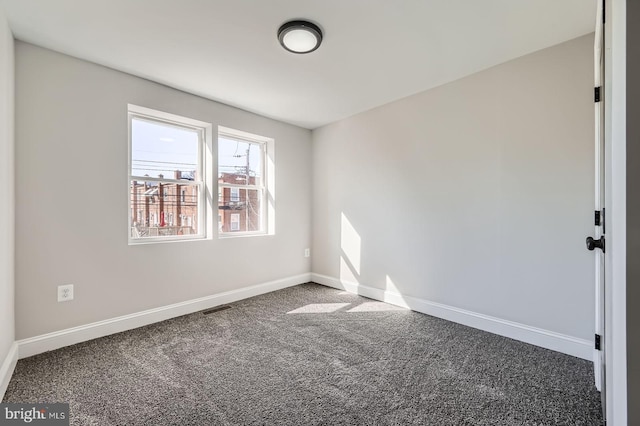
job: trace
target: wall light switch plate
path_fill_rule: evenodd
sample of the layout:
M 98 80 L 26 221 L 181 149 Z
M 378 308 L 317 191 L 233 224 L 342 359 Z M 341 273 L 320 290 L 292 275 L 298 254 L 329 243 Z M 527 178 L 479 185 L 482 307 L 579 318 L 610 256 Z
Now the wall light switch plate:
M 304 252 L 304 256 L 308 258 L 309 256 L 310 258 L 310 249 L 308 248 L 306 248 Z
M 58 286 L 58 302 L 63 302 L 70 301 L 74 299 L 74 286 L 71 284 L 67 285 L 62 285 Z

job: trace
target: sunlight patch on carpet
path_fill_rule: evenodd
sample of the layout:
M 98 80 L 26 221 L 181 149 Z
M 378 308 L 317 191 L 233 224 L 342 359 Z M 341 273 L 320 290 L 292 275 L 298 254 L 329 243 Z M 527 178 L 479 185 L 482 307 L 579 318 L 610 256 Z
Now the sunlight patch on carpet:
M 287 314 L 297 314 L 320 313 L 330 313 L 335 312 L 350 305 L 350 303 L 319 303 L 317 304 L 309 304 L 291 311 L 287 312 Z
M 347 312 L 375 312 L 398 311 L 407 311 L 408 309 L 397 306 L 392 305 L 382 302 L 365 302 L 348 310 Z

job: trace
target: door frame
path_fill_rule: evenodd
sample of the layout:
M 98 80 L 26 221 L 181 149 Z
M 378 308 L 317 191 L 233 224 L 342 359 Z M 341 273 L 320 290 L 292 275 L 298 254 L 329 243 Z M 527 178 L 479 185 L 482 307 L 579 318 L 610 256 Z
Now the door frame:
M 609 425 L 618 426 L 627 425 L 627 363 L 626 340 L 626 4 L 626 0 L 606 0 L 605 5 L 605 79 L 604 83 L 605 99 L 605 143 L 606 171 L 605 175 L 607 216 L 607 235 L 605 305 L 605 345 L 607 349 L 606 366 L 606 417 Z
M 605 152 L 604 115 L 604 101 L 600 96 L 606 97 L 606 93 L 603 89 L 604 69 L 604 0 L 597 0 L 596 27 L 594 41 L 594 86 L 598 92 L 599 99 L 595 99 L 594 105 L 595 139 L 594 149 L 595 177 L 595 210 L 599 216 L 596 219 L 594 234 L 594 239 L 599 239 L 605 236 L 606 223 L 607 219 L 605 213 L 606 208 L 605 195 L 605 162 L 607 157 Z M 606 251 L 598 249 L 594 251 L 595 281 L 595 332 L 596 336 L 606 337 L 605 322 L 606 307 L 605 288 L 606 279 L 605 274 L 605 259 Z M 595 382 L 596 388 L 602 392 L 603 409 L 606 407 L 606 372 L 606 346 L 602 341 L 598 347 L 594 347 L 593 357 Z

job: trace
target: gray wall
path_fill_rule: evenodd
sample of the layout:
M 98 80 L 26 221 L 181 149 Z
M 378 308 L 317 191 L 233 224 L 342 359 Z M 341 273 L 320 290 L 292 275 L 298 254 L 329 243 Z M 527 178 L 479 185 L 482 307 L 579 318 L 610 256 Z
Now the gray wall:
M 627 263 L 626 297 L 627 309 L 627 380 L 628 424 L 634 425 L 640 424 L 640 359 L 640 336 L 635 330 L 635 324 L 640 324 L 640 311 L 638 307 L 640 301 L 640 235 L 640 93 L 640 28 L 637 24 L 640 20 L 640 4 L 636 1 L 627 1 L 627 26 L 626 69 L 627 81 L 626 107 L 627 115 L 626 123 L 627 131 L 626 157 L 627 185 L 626 199 L 627 205 Z
M 13 126 L 14 85 L 13 81 L 14 71 L 13 38 L 3 13 L 0 9 L 0 366 L 3 362 L 14 340 L 14 149 Z
M 585 250 L 584 239 L 593 232 L 594 145 L 593 91 L 593 34 L 526 56 L 454 82 L 372 110 L 313 131 L 313 272 L 436 302 L 585 339 L 592 339 L 594 327 L 594 274 L 593 255 Z
M 311 262 L 302 255 L 310 243 L 310 131 L 255 115 L 100 66 L 17 41 L 16 53 L 16 338 L 21 339 L 53 331 L 309 272 Z M 275 139 L 276 185 L 276 234 L 267 236 L 127 246 L 127 102 L 188 117 L 241 130 Z M 63 303 L 56 302 L 56 286 L 66 283 L 75 284 L 75 301 Z

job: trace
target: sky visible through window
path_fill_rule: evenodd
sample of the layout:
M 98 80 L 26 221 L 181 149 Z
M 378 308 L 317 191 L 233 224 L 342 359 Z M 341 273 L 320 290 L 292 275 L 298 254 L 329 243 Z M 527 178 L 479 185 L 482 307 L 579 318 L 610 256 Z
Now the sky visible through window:
M 197 169 L 198 157 L 198 131 L 133 118 L 132 123 L 132 156 L 131 175 L 157 177 L 162 174 L 164 178 L 173 179 L 175 171 L 192 172 Z
M 262 177 L 261 162 L 261 156 L 260 147 L 258 144 L 221 137 L 218 140 L 218 153 L 219 173 L 246 174 L 247 164 L 249 164 L 249 176 Z
M 162 123 L 133 118 L 131 123 L 132 127 L 132 156 L 131 175 L 136 176 L 143 176 L 158 177 L 161 173 L 165 179 L 174 179 L 174 172 L 178 170 L 182 172 L 183 177 L 190 178 L 198 166 L 198 132 L 193 130 Z M 229 173 L 246 174 L 247 158 L 249 165 L 249 172 L 251 176 L 262 177 L 260 145 L 223 137 L 218 139 L 218 159 L 220 173 Z

